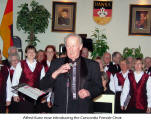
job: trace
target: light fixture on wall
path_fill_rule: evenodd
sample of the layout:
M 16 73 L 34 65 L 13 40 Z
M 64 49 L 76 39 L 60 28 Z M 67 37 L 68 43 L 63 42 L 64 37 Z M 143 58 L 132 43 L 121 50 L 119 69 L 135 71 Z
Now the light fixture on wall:
M 61 2 L 74 2 L 71 0 L 61 0 Z
M 143 5 L 149 4 L 149 0 L 138 0 L 138 4 Z

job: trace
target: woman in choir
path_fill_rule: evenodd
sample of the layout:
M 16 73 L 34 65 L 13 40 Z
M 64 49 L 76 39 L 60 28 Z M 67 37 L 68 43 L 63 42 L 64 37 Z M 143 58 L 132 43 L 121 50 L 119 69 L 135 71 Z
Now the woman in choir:
M 45 72 L 47 72 L 50 66 L 52 60 L 56 58 L 56 51 L 55 46 L 51 45 L 48 45 L 45 49 L 45 57 L 46 55 L 45 59 L 46 58 L 43 62 L 44 68 L 45 68 Z
M 143 71 L 143 63 L 142 59 L 139 58 L 135 60 L 134 65 L 135 71 L 133 72 L 128 73 L 128 77 L 126 79 L 124 83 L 123 90 L 121 94 L 121 100 L 120 102 L 122 111 L 127 109 L 128 113 L 150 113 L 151 111 L 151 88 L 150 90 L 151 82 L 151 77 Z
M 9 62 L 11 66 L 9 68 L 9 76 L 7 82 L 7 94 L 6 105 L 9 106 L 9 112 L 12 113 L 16 113 L 17 111 L 17 103 L 12 100 L 13 93 L 12 92 L 12 87 L 11 89 L 12 85 L 12 80 L 15 69 L 20 60 L 20 58 L 18 54 L 19 53 L 12 53 L 14 54 L 10 54 L 8 57 L 8 62 Z
M 42 62 L 44 66 L 45 72 L 46 73 L 50 67 L 51 65 L 51 61 L 56 58 L 56 51 L 55 46 L 51 45 L 48 45 L 45 49 L 45 60 Z M 50 110 L 48 109 L 52 107 L 51 94 L 50 92 L 47 98 L 47 105 L 45 105 L 45 100 L 43 100 L 40 109 L 39 107 L 39 112 L 49 112 Z
M 135 70 L 134 69 L 134 58 L 131 56 L 130 56 L 126 58 L 128 65 L 128 69 L 131 71 Z
M 120 61 L 120 65 L 121 71 L 117 73 L 113 76 L 111 76 L 110 82 L 109 84 L 110 90 L 114 92 L 116 97 L 115 100 L 115 108 L 116 106 L 115 111 L 117 113 L 122 113 L 120 106 L 120 96 L 123 88 L 124 82 L 127 77 L 129 72 L 128 68 L 128 64 L 127 66 L 128 62 L 124 59 L 123 59 L 121 60 Z
M 40 49 L 40 50 L 37 51 L 36 60 L 41 63 L 43 62 L 44 59 L 45 61 L 45 52 L 44 51 Z
M 109 88 L 109 80 L 108 76 L 106 72 L 104 72 L 103 63 L 103 62 L 100 57 L 96 57 L 95 61 L 99 63 L 101 75 L 103 88 L 104 90 L 104 94 L 113 94 L 113 93 Z
M 3 65 L 2 64 L 1 60 L 2 62 L 2 56 L 1 51 L 0 49 L 0 113 L 6 113 L 6 86 L 9 73 L 8 70 L 7 66 Z
M 43 65 L 35 60 L 36 54 L 36 48 L 34 46 L 30 45 L 28 46 L 27 46 L 25 50 L 26 60 L 24 60 L 18 63 L 14 72 L 12 83 L 13 86 L 17 85 L 21 83 L 25 83 L 32 87 L 37 88 L 39 88 L 39 84 L 40 80 L 45 74 L 44 68 Z M 36 109 L 36 107 L 32 101 L 32 100 L 25 96 L 21 94 L 14 94 L 14 100 L 15 102 L 19 102 L 18 111 L 20 113 L 32 113 L 37 112 Z

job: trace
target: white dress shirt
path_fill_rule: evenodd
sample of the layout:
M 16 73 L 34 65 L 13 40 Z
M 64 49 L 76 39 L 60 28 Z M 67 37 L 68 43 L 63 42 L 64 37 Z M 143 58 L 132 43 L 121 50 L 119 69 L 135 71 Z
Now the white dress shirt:
M 104 68 L 104 72 L 108 71 L 109 68 L 107 64 Z
M 14 86 L 19 84 L 19 80 L 21 76 L 22 72 L 22 69 L 20 61 L 17 65 L 15 70 L 14 73 L 12 81 L 12 85 Z M 35 59 L 33 63 L 30 63 L 26 58 L 26 62 L 29 68 L 33 73 L 36 67 L 37 62 Z M 44 66 L 41 71 L 40 80 L 45 76 L 45 73 Z M 14 96 L 19 96 L 16 94 L 14 94 Z
M 119 82 L 117 81 L 119 81 L 116 74 L 114 76 L 112 75 L 111 74 L 109 86 L 111 91 L 113 91 L 115 93 L 121 91 L 122 91 L 122 86 L 118 84 Z M 121 73 L 124 79 L 126 79 L 128 75 L 129 71 L 128 71 L 124 73 L 122 71 L 119 73 Z
M 50 67 L 51 61 L 47 61 L 49 60 L 45 61 L 47 62 L 47 66 Z
M 124 103 L 129 93 L 130 89 L 130 83 L 128 77 L 127 77 L 124 83 L 123 89 L 121 95 L 120 102 L 121 106 L 124 106 Z M 151 108 L 151 88 L 150 90 L 151 86 L 151 77 L 149 77 L 147 81 L 146 86 L 147 93 L 146 96 L 147 94 L 147 99 L 148 107 Z M 142 72 L 138 74 L 139 73 L 134 72 L 134 76 L 137 84 L 139 82 L 141 78 L 144 73 L 143 70 Z
M 50 102 L 50 99 L 52 92 L 49 92 L 48 96 L 47 94 L 47 102 Z M 51 62 L 47 60 L 46 62 L 49 69 Z

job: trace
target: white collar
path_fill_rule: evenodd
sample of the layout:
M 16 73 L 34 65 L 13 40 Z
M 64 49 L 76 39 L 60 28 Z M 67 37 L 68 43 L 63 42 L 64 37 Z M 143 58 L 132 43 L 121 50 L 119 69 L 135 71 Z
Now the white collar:
M 12 66 L 11 65 L 10 70 L 14 70 L 16 69 Z
M 36 62 L 35 58 L 33 63 L 30 63 L 28 59 L 26 59 L 27 64 L 31 64 L 30 65 L 38 63 L 37 62 L 37 60 Z
M 47 60 L 46 62 L 49 67 L 51 63 L 52 62 Z
M 129 70 L 128 70 L 124 73 L 121 71 L 120 72 L 120 73 L 125 74 L 128 74 L 129 72 Z
M 136 75 L 143 75 L 145 73 L 143 71 L 138 74 L 138 72 L 137 74 L 135 70 L 134 73 Z

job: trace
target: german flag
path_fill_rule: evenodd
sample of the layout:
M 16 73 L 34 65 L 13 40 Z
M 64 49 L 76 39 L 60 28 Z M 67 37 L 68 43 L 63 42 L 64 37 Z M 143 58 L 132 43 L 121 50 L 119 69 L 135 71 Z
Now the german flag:
M 10 46 L 13 46 L 13 38 L 12 40 L 13 34 L 13 0 L 8 0 L 7 3 L 3 17 L 0 27 L 0 34 L 3 40 L 3 56 L 7 58 L 8 56 L 8 50 Z

